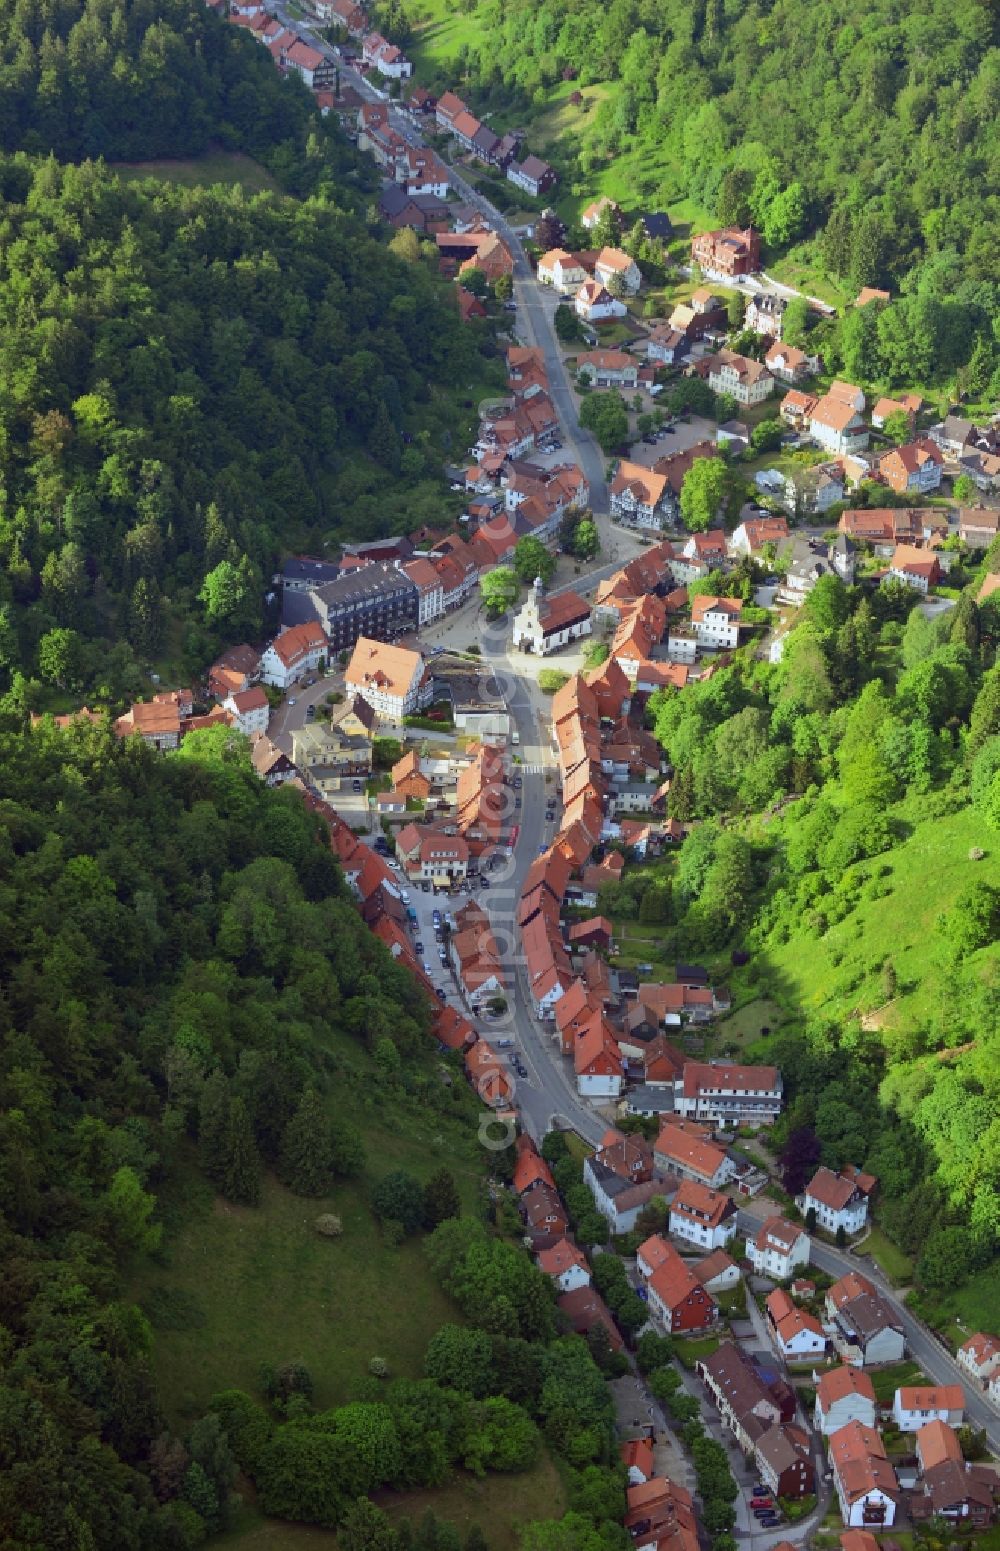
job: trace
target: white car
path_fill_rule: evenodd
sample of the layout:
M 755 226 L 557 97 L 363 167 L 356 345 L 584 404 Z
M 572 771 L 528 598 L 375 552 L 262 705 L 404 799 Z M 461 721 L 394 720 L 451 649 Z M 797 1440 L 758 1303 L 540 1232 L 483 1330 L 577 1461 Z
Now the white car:
M 409 905 L 411 898 L 410 893 L 406 890 L 402 890 L 400 893 L 400 898 L 404 905 Z

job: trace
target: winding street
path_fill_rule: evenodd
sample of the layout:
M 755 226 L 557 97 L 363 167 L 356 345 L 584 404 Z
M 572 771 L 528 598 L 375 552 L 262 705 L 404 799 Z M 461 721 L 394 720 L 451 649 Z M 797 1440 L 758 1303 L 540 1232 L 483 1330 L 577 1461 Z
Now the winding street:
M 527 871 L 543 845 L 550 843 L 558 824 L 545 821 L 546 774 L 557 775 L 549 741 L 545 700 L 530 677 L 519 673 L 510 652 L 504 624 L 492 628 L 480 614 L 474 617 L 483 655 L 501 682 L 519 739 L 522 807 L 510 816 L 519 826 L 519 835 L 506 869 L 496 869 L 488 905 L 492 927 L 513 968 L 507 1016 L 490 1029 L 488 1038 L 513 1037 L 528 1075 L 516 1079 L 516 1100 L 526 1127 L 538 1139 L 553 1125 L 574 1129 L 588 1144 L 597 1145 L 608 1126 L 602 1117 L 578 1098 L 568 1063 L 560 1056 L 551 1034 L 533 1015 L 516 922 L 518 900 Z M 467 201 L 484 211 L 514 257 L 514 294 L 526 342 L 543 351 L 553 404 L 559 416 L 564 447 L 575 457 L 590 483 L 592 506 L 604 551 L 618 558 L 571 584 L 583 591 L 622 565 L 630 537 L 610 526 L 603 454 L 590 434 L 580 428 L 553 321 L 556 298 L 535 280 L 520 240 L 504 216 L 452 167 L 453 184 Z M 900 1302 L 873 1262 L 865 1259 L 864 1270 L 901 1317 L 910 1354 L 934 1384 L 961 1383 L 965 1394 L 966 1420 L 986 1432 L 992 1451 L 1000 1455 L 1000 1419 L 979 1388 L 973 1385 L 941 1342 Z M 412 120 L 355 70 L 340 62 L 341 75 L 367 100 L 389 104 L 391 125 L 414 146 L 424 142 Z M 836 1276 L 859 1267 L 859 1259 L 813 1239 L 812 1258 L 817 1267 Z M 761 1548 L 782 1540 L 800 1541 L 812 1526 L 808 1521 L 766 1536 L 740 1524 L 740 1534 Z M 331 50 L 327 43 L 279 5 L 274 8 L 280 20 L 329 57 Z M 753 1231 L 773 1207 L 760 1197 L 738 1212 L 740 1230 Z M 792 289 L 768 280 L 769 288 L 793 295 Z

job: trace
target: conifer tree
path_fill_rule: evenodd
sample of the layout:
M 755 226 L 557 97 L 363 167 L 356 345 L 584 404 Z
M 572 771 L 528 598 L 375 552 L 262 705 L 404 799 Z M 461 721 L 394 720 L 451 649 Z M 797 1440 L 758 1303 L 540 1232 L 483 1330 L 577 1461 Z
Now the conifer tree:
M 427 1228 L 432 1229 L 447 1218 L 459 1217 L 461 1210 L 461 1204 L 455 1181 L 451 1173 L 446 1167 L 441 1167 L 427 1182 L 424 1192 L 424 1221 Z
M 218 1187 L 224 1183 L 229 1152 L 230 1095 L 227 1079 L 221 1069 L 216 1069 L 207 1078 L 202 1088 L 199 1105 L 198 1139 L 200 1163 L 208 1178 Z
M 242 1099 L 236 1097 L 230 1101 L 227 1134 L 227 1153 L 223 1189 L 225 1196 L 236 1204 L 257 1205 L 260 1199 L 261 1187 L 260 1159 L 246 1107 Z
M 330 1190 L 332 1169 L 332 1147 L 330 1126 L 319 1097 L 314 1089 L 308 1087 L 303 1094 L 298 1107 L 284 1130 L 279 1169 L 280 1177 L 295 1193 L 308 1196 L 321 1196 Z

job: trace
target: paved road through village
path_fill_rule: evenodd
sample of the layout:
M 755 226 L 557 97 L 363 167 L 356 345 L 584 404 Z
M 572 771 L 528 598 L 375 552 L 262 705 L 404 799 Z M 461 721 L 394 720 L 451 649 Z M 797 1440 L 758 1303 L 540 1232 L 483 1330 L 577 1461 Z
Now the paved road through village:
M 513 963 L 510 1009 L 511 1027 L 496 1033 L 513 1033 L 529 1077 L 518 1079 L 517 1101 L 527 1127 L 538 1138 L 554 1123 L 569 1126 L 594 1146 L 606 1129 L 606 1121 L 577 1097 L 569 1063 L 559 1054 L 550 1032 L 533 1017 L 516 925 L 517 902 L 529 866 L 555 829 L 545 818 L 545 795 L 557 789 L 544 699 L 531 678 L 518 672 L 503 635 L 480 630 L 481 652 L 504 682 L 512 721 L 520 737 L 522 807 L 512 816 L 519 825 L 519 840 L 505 874 L 497 877 L 487 899 L 492 925 Z M 534 279 L 521 242 L 503 216 L 452 168 L 453 182 L 466 199 L 484 210 L 512 253 L 518 317 L 529 343 L 543 350 L 553 402 L 559 416 L 564 443 L 586 474 L 604 553 L 619 555 L 614 561 L 570 585 L 584 588 L 621 566 L 633 539 L 610 526 L 603 455 L 591 436 L 578 426 L 575 408 L 552 319 L 555 301 Z M 874 1265 L 865 1261 L 864 1269 L 901 1315 L 910 1352 L 933 1383 L 963 1383 L 967 1421 L 986 1430 L 993 1451 L 1000 1454 L 1000 1419 L 981 1393 L 969 1383 L 951 1355 L 897 1299 Z M 813 1260 L 823 1270 L 837 1275 L 859 1267 L 858 1258 L 814 1241 Z M 424 143 L 409 116 L 390 104 L 391 123 L 412 144 Z M 739 1213 L 740 1229 L 753 1229 L 772 1204 L 759 1198 Z M 387 101 L 359 73 L 342 64 L 341 72 L 368 101 Z M 327 54 L 330 46 L 278 7 L 278 18 Z M 804 1526 L 790 1526 L 771 1538 L 800 1540 Z M 480 619 L 470 607 L 470 625 L 480 629 Z M 768 1543 L 762 1535 L 751 1537 L 760 1546 Z M 554 779 L 546 788 L 547 771 Z

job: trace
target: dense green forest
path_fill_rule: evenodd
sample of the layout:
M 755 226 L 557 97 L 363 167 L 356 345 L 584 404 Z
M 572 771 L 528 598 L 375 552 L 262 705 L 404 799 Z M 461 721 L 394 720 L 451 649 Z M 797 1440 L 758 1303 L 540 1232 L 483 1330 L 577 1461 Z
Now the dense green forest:
M 76 167 L 14 159 L 0 169 L 6 201 L 0 217 L 0 402 L 3 509 L 0 513 L 0 661 L 74 690 L 118 696 L 128 687 L 134 657 L 156 658 L 172 618 L 189 627 L 180 644 L 191 662 L 203 664 L 221 633 L 229 639 L 260 629 L 264 585 L 282 542 L 338 532 L 383 532 L 391 483 L 397 512 L 440 464 L 449 406 L 441 404 L 435 449 L 426 385 L 466 379 L 475 372 L 476 346 L 426 269 L 399 262 L 336 208 L 317 201 L 302 204 L 225 189 L 187 190 L 150 182 L 124 184 L 92 163 Z M 47 666 L 46 637 L 71 631 L 70 655 Z M 400 432 L 419 404 L 425 431 L 404 449 Z
M 387 1243 L 426 1231 L 430 1269 L 470 1328 L 445 1325 L 427 1347 L 424 1379 L 396 1377 L 375 1357 L 347 1404 L 314 1410 L 312 1375 L 294 1360 L 267 1369 L 259 1396 L 228 1390 L 182 1427 L 163 1415 L 152 1376 L 153 1336 L 149 1316 L 128 1297 L 131 1275 L 152 1259 L 166 1266 L 194 1159 L 224 1200 L 253 1209 L 267 1171 L 302 1198 L 325 1196 L 364 1168 L 364 1116 L 382 1104 L 474 1130 L 477 1100 L 432 1059 L 427 997 L 361 921 L 331 854 L 324 828 L 293 791 L 264 788 L 250 767 L 245 741 L 223 728 L 194 734 L 169 758 L 86 721 L 59 732 L 46 718 L 25 732 L 6 708 L 0 738 L 0 970 L 6 990 L 0 1017 L 0 1540 L 33 1551 L 182 1551 L 229 1522 L 238 1467 L 251 1475 L 266 1513 L 343 1528 L 345 1548 L 397 1545 L 382 1515 L 363 1499 L 381 1485 L 403 1491 L 442 1484 L 454 1470 L 518 1472 L 536 1465 L 541 1438 L 566 1461 L 571 1527 L 598 1551 L 623 1546 L 624 1487 L 612 1446 L 612 1402 L 601 1373 L 611 1351 L 560 1335 L 551 1283 L 517 1246 L 461 1212 L 454 1180 L 441 1168 L 423 1186 L 401 1169 L 382 1176 L 369 1200 Z M 459 1541 L 427 1531 L 405 1545 L 456 1548 Z M 295 1331 L 274 1330 L 278 1351 L 294 1351 Z M 318 1217 L 318 1231 L 339 1234 L 338 1218 Z
M 750 653 L 683 693 L 661 692 L 650 701 L 655 732 L 675 767 L 669 807 L 682 820 L 698 819 L 672 870 L 640 869 L 604 894 L 601 907 L 663 924 L 665 954 L 725 956 L 734 945 L 751 961 L 733 979 L 740 999 L 767 998 L 781 1026 L 750 1050 L 781 1065 L 791 1102 L 774 1133 L 780 1147 L 794 1134 L 801 1158 L 868 1167 L 881 1179 L 881 1223 L 917 1261 L 921 1282 L 933 1292 L 955 1287 L 994 1258 L 1000 1244 L 1000 934 L 1000 667 L 994 665 L 1000 620 L 993 606 L 977 607 L 971 586 L 953 610 L 929 621 L 907 589 L 883 589 L 872 596 L 827 577 L 815 587 L 777 665 L 756 661 Z M 898 935 L 879 931 L 883 915 Z
M 215 142 L 246 151 L 268 164 L 287 188 L 303 192 L 314 184 L 317 171 L 300 154 L 309 135 L 334 146 L 336 136 L 319 123 L 308 91 L 296 80 L 282 81 L 270 54 L 239 28 L 228 27 L 200 0 L 9 0 L 0 3 L 0 149 L 54 155 L 65 161 L 100 158 L 128 160 L 197 155 Z
M 440 513 L 441 466 L 460 416 L 456 386 L 484 376 L 480 333 L 461 327 L 446 288 L 420 259 L 407 263 L 386 250 L 366 224 L 372 174 L 297 79 L 280 77 L 268 52 L 195 0 L 156 6 L 112 0 L 54 0 L 50 6 L 4 6 L 0 181 L 0 689 L 20 672 L 29 701 L 47 695 L 121 700 L 140 691 L 148 665 L 163 660 L 197 673 L 222 642 L 262 630 L 266 583 L 283 546 L 321 546 L 329 535 L 362 537 Z M 196 155 L 215 142 L 263 160 L 289 196 L 122 180 L 94 158 Z
M 328 1106 L 342 1081 L 331 1030 L 349 1034 L 362 1052 L 391 1037 L 426 1105 L 427 1001 L 360 920 L 320 831 L 295 792 L 272 793 L 258 781 L 237 738 L 195 733 L 176 757 L 160 759 L 137 740 L 116 741 L 109 729 L 81 723 L 63 734 L 44 721 L 32 732 L 13 731 L 9 716 L 0 739 L 0 968 L 6 993 L 0 1010 L 0 1327 L 0 1536 L 6 1544 L 35 1547 L 147 1547 L 185 1544 L 169 1529 L 179 1488 L 161 1490 L 154 1446 L 164 1427 L 149 1372 L 151 1333 L 146 1319 L 123 1299 L 124 1276 L 135 1260 L 157 1252 L 162 1232 L 155 1202 L 198 1136 L 201 1164 L 229 1200 L 254 1202 L 262 1168 L 276 1168 L 306 1195 L 315 1191 L 303 1174 L 303 1124 L 318 1093 Z M 341 1120 L 312 1146 L 327 1182 L 358 1170 L 361 1141 Z
M 602 88 L 551 149 L 575 195 L 592 198 L 603 171 L 622 158 L 634 172 L 630 204 L 690 201 L 722 224 L 754 222 L 772 255 L 819 229 L 823 264 L 854 295 L 862 285 L 890 285 L 927 309 L 951 302 L 978 310 L 970 334 L 955 315 L 927 371 L 967 363 L 979 332 L 986 334 L 995 369 L 998 197 L 995 170 L 1000 142 L 995 104 L 1000 82 L 997 12 L 986 0 L 925 0 L 901 8 L 894 0 L 833 0 L 816 7 L 789 0 L 460 0 L 427 6 L 416 0 L 405 8 L 410 21 L 458 13 L 455 56 L 445 59 L 434 43 L 433 76 L 439 85 L 466 84 L 480 109 L 533 117 L 572 88 Z M 891 364 L 894 334 L 909 332 L 902 318 L 896 330 L 884 329 Z

